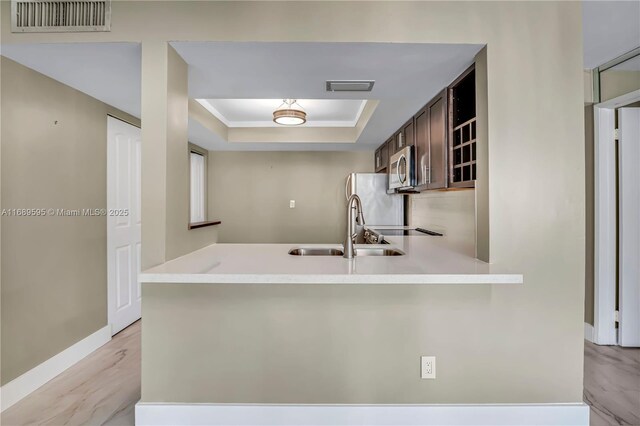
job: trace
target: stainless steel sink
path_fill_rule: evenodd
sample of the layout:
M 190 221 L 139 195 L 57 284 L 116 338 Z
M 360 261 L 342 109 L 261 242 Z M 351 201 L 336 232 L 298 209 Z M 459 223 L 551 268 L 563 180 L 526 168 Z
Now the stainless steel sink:
M 291 249 L 288 253 L 289 255 L 300 256 L 342 256 L 344 252 L 340 249 L 332 248 L 317 248 L 309 247 L 305 248 L 301 247 Z
M 356 248 L 356 257 L 365 256 L 401 256 L 406 254 L 400 250 L 392 248 Z
M 288 253 L 289 255 L 300 256 L 343 256 L 343 250 L 336 248 L 310 247 L 299 247 L 291 249 Z M 401 256 L 406 254 L 400 250 L 394 248 L 372 247 L 370 248 L 356 247 L 355 252 L 355 257 L 364 256 Z

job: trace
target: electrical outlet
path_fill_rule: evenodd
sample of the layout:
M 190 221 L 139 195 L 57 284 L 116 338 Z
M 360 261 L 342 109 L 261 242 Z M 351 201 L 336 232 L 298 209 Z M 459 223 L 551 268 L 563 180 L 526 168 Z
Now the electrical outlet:
M 295 208 L 295 200 L 290 200 L 289 207 L 290 208 L 292 209 Z
M 421 356 L 421 378 L 426 379 L 436 379 L 436 356 Z

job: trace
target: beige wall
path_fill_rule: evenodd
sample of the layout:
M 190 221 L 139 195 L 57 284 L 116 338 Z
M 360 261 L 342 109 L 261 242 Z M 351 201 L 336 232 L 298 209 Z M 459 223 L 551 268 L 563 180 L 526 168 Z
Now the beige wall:
M 491 286 L 345 285 L 155 284 L 143 284 L 142 378 L 142 402 L 199 403 L 399 404 L 426 403 L 554 403 L 582 401 L 580 388 L 559 371 L 548 371 L 563 355 L 557 346 L 553 355 L 542 348 L 535 350 L 526 344 L 522 323 L 495 306 L 503 302 L 504 294 Z M 420 379 L 420 355 L 437 356 L 437 380 Z M 529 368 L 533 359 L 545 369 Z M 534 340 L 541 341 L 544 337 L 534 335 Z M 524 306 L 510 307 L 515 312 Z M 518 292 L 512 286 L 505 291 Z
M 142 151 L 143 184 L 142 199 L 143 222 L 142 233 L 142 265 L 143 269 L 156 265 L 216 242 L 217 236 L 217 227 L 209 227 L 188 230 L 189 218 L 189 171 L 188 126 L 189 107 L 188 92 L 188 66 L 172 47 L 163 42 L 153 42 L 143 44 L 142 55 L 142 119 L 145 124 L 142 129 L 143 144 Z
M 1 313 L 2 385 L 99 329 L 107 324 L 106 217 L 20 217 L 2 216 Z M 2 183 L 1 192 L 3 208 L 63 208 L 67 209 L 106 208 L 106 146 L 108 113 L 139 125 L 139 120 L 114 110 L 97 100 L 3 57 L 1 61 Z
M 593 105 L 584 106 L 585 122 L 585 163 L 586 179 L 585 196 L 586 200 L 585 205 L 586 218 L 585 229 L 586 236 L 585 253 L 585 322 L 592 325 L 594 324 L 594 259 L 595 252 L 594 241 L 594 177 L 594 110 Z
M 489 176 L 490 247 L 492 262 L 525 274 L 523 287 L 496 286 L 479 289 L 441 287 L 427 290 L 416 296 L 415 303 L 437 304 L 441 315 L 420 331 L 433 344 L 459 349 L 462 354 L 439 357 L 439 368 L 449 360 L 461 375 L 440 376 L 423 400 L 445 402 L 507 402 L 515 400 L 535 402 L 582 401 L 582 385 L 585 260 L 585 187 L 583 85 L 581 19 L 580 2 L 432 2 L 410 3 L 386 2 L 356 3 L 231 3 L 197 3 L 184 11 L 189 28 L 174 24 L 170 33 L 161 37 L 182 39 L 371 41 L 487 43 L 487 129 Z M 480 363 L 499 373 L 484 382 L 483 391 L 470 396 L 462 390 L 469 385 L 465 373 Z M 143 374 L 143 400 L 150 401 L 177 396 L 171 383 L 163 383 Z M 211 393 L 197 389 L 182 398 L 218 402 Z M 143 343 L 143 364 L 155 365 L 153 346 Z M 295 17 L 315 16 L 301 27 L 281 26 Z M 286 333 L 292 331 L 287 320 L 274 309 L 273 318 Z M 246 386 L 231 396 L 239 402 L 255 395 Z M 157 14 L 180 13 L 174 6 L 153 4 Z M 388 307 L 380 317 L 402 316 L 403 309 Z M 469 325 L 451 332 L 445 317 Z M 358 378 L 334 377 L 359 390 Z M 173 341 L 170 334 L 164 344 L 182 349 L 182 337 Z M 405 335 L 408 346 L 421 339 L 421 334 Z M 161 355 L 164 360 L 184 353 L 183 349 Z M 181 371 L 201 372 L 200 363 L 188 361 L 194 369 Z M 270 348 L 272 340 L 263 340 L 262 348 Z M 276 386 L 266 375 L 264 386 Z M 335 399 L 348 401 L 354 397 L 350 394 Z M 405 401 L 413 400 L 413 394 L 402 394 Z M 466 23 L 465 31 L 458 31 L 460 21 Z M 414 360 L 420 355 L 417 349 L 411 351 Z M 389 363 L 402 363 L 401 358 L 392 358 Z M 322 395 L 307 395 L 310 401 Z M 454 387 L 459 393 L 446 392 Z M 385 396 L 388 387 L 379 390 Z M 531 364 L 545 367 L 532 369 Z
M 386 360 L 391 364 L 413 363 L 420 355 L 417 345 L 424 335 L 428 344 L 444 348 L 447 355 L 438 358 L 439 367 L 461 375 L 441 375 L 420 398 L 426 402 L 510 402 L 514 400 L 536 402 L 582 401 L 585 244 L 584 133 L 582 47 L 580 2 L 440 2 L 402 3 L 394 2 L 249 4 L 235 3 L 192 5 L 190 27 L 171 26 L 181 39 L 370 41 L 487 43 L 487 132 L 489 175 L 490 248 L 492 261 L 524 274 L 525 284 L 519 287 L 454 288 L 448 287 L 420 290 L 412 303 L 437 306 L 440 315 L 415 333 L 405 334 L 400 322 L 391 321 L 393 332 L 405 335 L 411 354 L 411 360 L 397 353 Z M 184 395 L 176 391 L 175 384 L 143 374 L 143 401 L 179 400 L 219 402 L 223 399 L 197 386 Z M 275 326 L 295 336 L 322 330 L 288 321 L 286 313 L 278 314 L 277 298 L 262 294 Z M 181 361 L 182 349 L 159 355 L 163 360 L 173 359 L 181 374 L 192 376 L 208 368 L 196 360 Z M 497 373 L 483 382 L 482 392 L 472 381 L 473 395 L 464 394 L 469 382 L 465 374 L 480 364 Z M 356 365 L 369 359 L 357 352 L 354 377 L 347 372 L 331 377 L 348 389 L 363 389 Z M 153 344 L 143 338 L 143 362 L 145 371 L 159 371 Z M 369 311 L 381 321 L 404 315 L 405 303 Z M 246 386 L 228 394 L 229 400 L 242 401 L 255 397 L 257 392 Z M 324 398 L 327 388 L 310 387 L 305 394 L 308 402 Z M 388 392 L 398 382 L 392 381 L 388 388 L 381 384 L 379 401 L 399 401 Z M 299 28 L 281 25 L 295 17 L 315 16 Z M 183 338 L 168 334 L 164 345 L 184 349 Z M 280 366 L 280 375 L 295 376 L 298 357 L 293 357 L 290 370 Z M 267 373 L 255 382 L 277 388 L 274 377 Z M 332 357 L 327 369 L 344 372 L 342 361 Z M 260 347 L 274 352 L 278 339 L 265 339 Z M 334 402 L 352 401 L 355 393 L 335 394 Z M 320 315 L 326 321 L 334 321 L 347 309 Z M 271 398 L 289 398 L 301 401 L 292 392 L 273 393 Z M 182 307 L 173 312 L 164 304 L 165 314 L 176 318 L 185 313 Z M 195 307 L 199 298 L 184 286 L 185 295 Z M 318 305 L 328 305 L 329 298 L 314 292 Z M 154 334 L 151 319 L 144 329 L 150 339 Z M 409 402 L 416 396 L 405 392 L 398 399 Z M 276 369 L 275 361 L 266 360 L 260 365 Z M 167 294 L 175 301 L 180 298 L 178 289 Z M 332 323 L 339 340 L 341 323 Z M 267 287 L 284 298 L 288 292 Z M 254 358 L 260 358 L 257 347 L 250 346 Z M 466 23 L 465 31 L 458 31 L 460 21 Z M 233 300 L 245 300 L 233 291 Z M 198 22 L 206 16 L 206 29 Z M 331 302 L 340 303 L 340 293 Z M 225 332 L 214 326 L 212 333 Z M 249 332 L 247 341 L 257 337 Z M 545 367 L 532 369 L 531 364 Z M 254 324 L 262 324 L 262 316 Z
M 582 401 L 585 244 L 585 182 L 581 2 L 535 2 L 132 2 L 113 2 L 113 31 L 100 34 L 11 34 L 9 20 L 9 2 L 2 2 L 2 42 L 121 41 L 143 41 L 143 45 L 167 40 L 405 42 L 428 43 L 487 43 L 487 113 L 489 238 L 492 262 L 524 274 L 523 286 L 440 287 L 421 290 L 412 303 L 427 303 L 439 312 L 422 335 L 406 334 L 404 329 L 394 327 L 394 332 L 405 334 L 407 342 L 428 339 L 429 344 L 445 347 L 450 355 L 438 358 L 438 368 L 459 373 L 438 377 L 424 399 L 450 402 L 465 401 Z M 466 373 L 486 364 L 497 374 L 485 378 L 485 388 L 465 398 Z M 143 395 L 161 398 L 172 393 L 171 382 L 165 389 L 148 374 L 143 374 Z M 167 330 L 165 357 L 173 357 L 179 364 L 184 351 L 172 330 Z M 148 163 L 143 169 L 143 194 L 156 192 L 162 180 L 154 180 Z M 377 327 L 383 327 L 387 318 L 404 315 L 402 309 L 381 308 Z M 153 74 L 143 74 L 143 111 L 154 95 L 144 87 Z M 153 353 L 143 339 L 143 365 L 153 365 Z M 241 401 L 254 392 L 248 387 L 232 395 Z M 276 309 L 274 315 L 285 331 L 290 327 Z M 192 391 L 187 397 L 193 400 L 211 396 Z M 158 212 L 143 209 L 143 223 Z M 350 377 L 333 377 L 349 389 Z M 330 314 L 327 318 L 338 328 L 343 324 Z M 191 375 L 199 372 L 199 364 L 192 363 Z M 417 346 L 412 346 L 411 359 L 419 355 Z M 275 386 L 266 375 L 263 387 Z M 144 233 L 143 246 L 154 242 Z M 142 145 L 153 151 L 149 138 Z M 457 327 L 458 318 L 469 327 Z M 269 348 L 273 341 L 265 341 L 261 347 Z M 457 394 L 448 394 L 445 389 L 457 389 Z M 329 305 L 322 294 L 312 293 Z M 383 384 L 378 392 L 389 395 Z M 368 359 L 361 353 L 356 362 Z M 402 358 L 388 361 L 400 365 Z M 402 394 L 407 401 L 414 396 Z M 164 150 L 162 143 L 155 150 Z
M 421 227 L 439 232 L 462 246 L 470 255 L 475 255 L 476 228 L 475 224 L 476 194 L 474 189 L 464 189 L 460 190 L 438 191 L 430 191 L 410 196 L 409 211 L 409 222 L 411 226 Z
M 477 175 L 475 185 L 475 200 L 474 204 L 475 210 L 475 254 L 478 259 L 489 263 L 492 259 L 490 250 L 491 246 L 490 182 L 489 151 L 489 137 L 488 78 L 487 46 L 477 54 L 475 59 L 476 99 L 476 119 L 477 131 L 476 135 L 477 163 Z
M 591 70 L 586 70 L 585 68 L 584 73 L 584 104 L 594 103 L 593 82 L 593 74 Z
M 219 228 L 219 242 L 240 243 L 339 243 L 343 240 L 346 227 L 346 204 L 344 196 L 346 176 L 352 172 L 373 172 L 373 152 L 216 152 L 210 151 L 209 156 L 209 201 L 214 219 L 223 221 Z M 297 201 L 294 209 L 289 208 L 289 200 Z
M 166 261 L 175 258 L 215 242 L 217 237 L 217 227 L 212 227 L 193 229 L 188 229 L 190 218 L 190 206 L 188 130 L 188 66 L 173 49 L 168 48 L 168 68 L 169 72 L 168 81 L 167 125 L 166 214 L 166 227 L 167 231 L 166 246 Z

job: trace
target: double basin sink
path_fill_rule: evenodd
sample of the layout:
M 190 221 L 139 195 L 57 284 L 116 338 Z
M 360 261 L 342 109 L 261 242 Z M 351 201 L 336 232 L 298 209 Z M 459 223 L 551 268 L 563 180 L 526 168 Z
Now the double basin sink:
M 343 256 L 343 250 L 339 248 L 303 247 L 298 247 L 290 250 L 288 255 L 301 256 Z M 355 249 L 355 253 L 356 257 L 367 256 L 403 256 L 405 253 L 398 249 L 385 247 L 384 248 L 374 247 L 368 247 L 364 248 L 360 247 Z

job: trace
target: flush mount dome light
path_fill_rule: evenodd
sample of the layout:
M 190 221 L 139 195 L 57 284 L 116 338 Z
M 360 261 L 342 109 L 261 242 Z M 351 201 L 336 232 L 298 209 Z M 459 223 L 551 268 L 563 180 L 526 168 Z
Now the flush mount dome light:
M 303 124 L 306 122 L 306 113 L 295 99 L 284 99 L 282 104 L 273 112 L 273 121 L 278 124 L 289 126 L 295 126 Z

